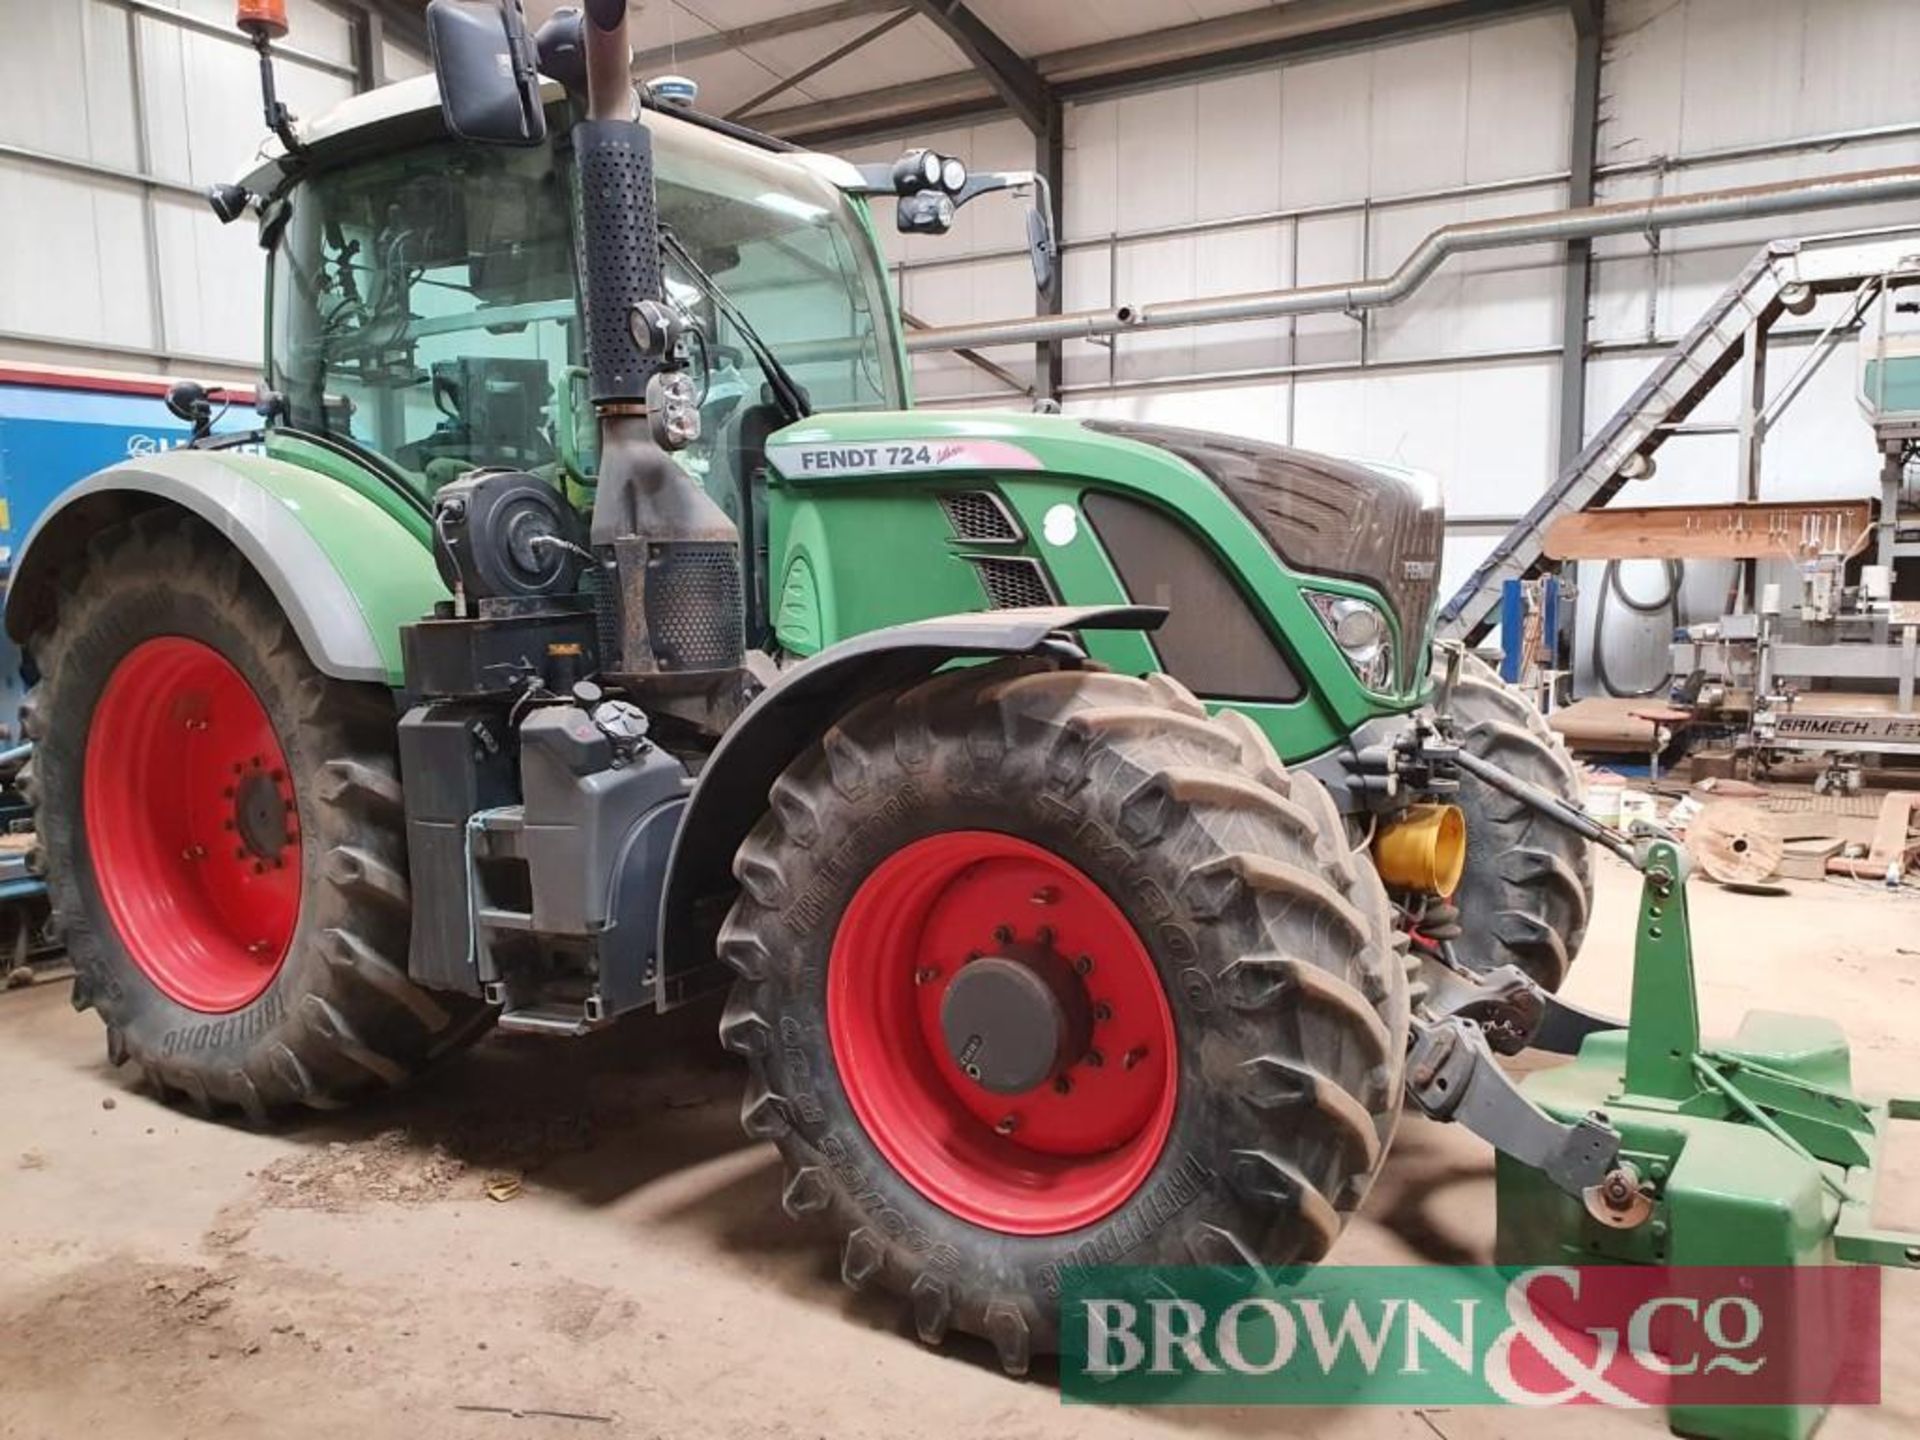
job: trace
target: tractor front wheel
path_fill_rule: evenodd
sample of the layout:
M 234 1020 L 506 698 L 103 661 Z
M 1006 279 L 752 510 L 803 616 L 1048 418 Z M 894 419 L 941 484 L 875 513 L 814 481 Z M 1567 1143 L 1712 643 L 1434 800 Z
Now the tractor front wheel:
M 1467 821 L 1467 855 L 1455 898 L 1468 938 L 1462 958 L 1487 968 L 1513 963 L 1546 989 L 1558 990 L 1581 946 L 1593 902 L 1593 851 L 1589 841 L 1470 775 L 1462 779 L 1457 799 Z M 1451 703 L 1462 746 L 1579 809 L 1585 794 L 1580 771 L 1537 708 L 1476 656 L 1466 655 Z
M 33 638 L 42 677 L 25 707 L 35 751 L 26 780 L 54 913 L 75 969 L 74 1004 L 100 1012 L 113 1062 L 136 1064 L 159 1095 L 262 1119 L 282 1105 L 332 1106 L 368 1088 L 398 1082 L 487 1019 L 478 1003 L 426 993 L 405 976 L 409 906 L 392 700 L 384 689 L 329 680 L 315 670 L 268 590 L 232 548 L 196 520 L 154 511 L 96 539 L 49 632 Z
M 1328 795 L 1311 776 L 1286 773 L 1257 727 L 1236 714 L 1216 719 L 1172 680 L 1063 669 L 1029 659 L 957 671 L 860 705 L 785 773 L 735 863 L 742 893 L 720 936 L 720 954 L 740 976 L 721 1033 L 751 1067 L 744 1117 L 751 1134 L 776 1141 L 789 1166 L 783 1201 L 789 1213 L 830 1212 L 844 1236 L 843 1278 L 909 1297 L 920 1337 L 934 1344 L 951 1328 L 989 1338 L 1009 1372 L 1057 1346 L 1060 1284 L 1067 1269 L 1082 1264 L 1283 1264 L 1318 1260 L 1363 1200 L 1399 1114 L 1407 1020 L 1406 976 L 1374 870 L 1352 856 Z

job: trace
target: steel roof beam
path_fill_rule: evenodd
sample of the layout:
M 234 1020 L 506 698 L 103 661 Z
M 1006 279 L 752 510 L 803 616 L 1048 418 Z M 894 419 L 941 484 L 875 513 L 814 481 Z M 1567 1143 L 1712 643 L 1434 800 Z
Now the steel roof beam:
M 939 28 L 957 46 L 994 89 L 995 93 L 1034 135 L 1043 135 L 1048 127 L 1050 111 L 1056 102 L 1049 86 L 1032 61 L 1022 56 L 960 0 L 912 0 L 915 9 Z
M 1268 63 L 1287 58 L 1374 44 L 1567 5 L 1568 0 L 1295 0 L 1291 3 L 1043 54 L 1027 63 L 1056 97 L 1078 98 Z M 789 138 L 819 145 L 992 112 L 1001 96 L 984 70 L 948 75 L 764 114 L 761 127 Z M 914 0 L 940 8 L 945 0 Z
M 724 119 L 737 122 L 775 98 L 870 45 L 895 28 L 913 18 L 914 10 L 902 9 L 817 59 L 798 69 L 728 112 Z
M 848 21 L 900 10 L 903 0 L 839 0 L 835 3 L 765 20 L 757 24 L 686 39 L 676 43 L 634 52 L 633 65 L 636 74 L 651 75 L 663 66 L 672 66 Z M 662 26 L 657 23 L 648 28 L 657 32 Z

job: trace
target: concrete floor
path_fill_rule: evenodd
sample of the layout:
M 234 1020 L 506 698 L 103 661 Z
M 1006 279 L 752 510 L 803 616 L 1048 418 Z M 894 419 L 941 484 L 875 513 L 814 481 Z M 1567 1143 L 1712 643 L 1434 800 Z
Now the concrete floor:
M 1453 1440 L 1661 1434 L 1658 1414 L 1584 1411 L 1112 1411 L 1062 1407 L 1051 1379 L 1005 1380 L 983 1346 L 920 1347 L 891 1303 L 842 1289 L 830 1240 L 780 1214 L 775 1154 L 739 1134 L 736 1073 L 700 1029 L 669 1036 L 643 1022 L 582 1042 L 495 1039 L 412 1088 L 353 1113 L 269 1136 L 195 1121 L 157 1105 L 105 1064 L 97 1021 L 69 1010 L 63 983 L 0 996 L 0 1437 L 409 1437 L 981 1436 L 1019 1440 L 1085 1435 L 1310 1435 Z M 1853 1039 L 1857 1082 L 1868 1091 L 1920 1089 L 1920 895 L 1831 882 L 1770 899 L 1693 886 L 1708 1029 L 1729 1030 L 1749 1006 L 1802 1007 L 1838 1018 Z M 1488 1261 L 1494 1228 L 1490 1152 L 1462 1132 L 1409 1121 L 1364 1216 L 1335 1252 L 1346 1263 Z M 1886 1281 L 1884 1405 L 1834 1412 L 1822 1434 L 1830 1439 L 1920 1433 L 1920 1276 L 1899 1273 Z M 1633 876 L 1605 860 L 1596 922 L 1570 992 L 1613 1010 L 1625 1005 Z M 1897 1145 L 1881 1220 L 1920 1226 L 1920 1146 Z

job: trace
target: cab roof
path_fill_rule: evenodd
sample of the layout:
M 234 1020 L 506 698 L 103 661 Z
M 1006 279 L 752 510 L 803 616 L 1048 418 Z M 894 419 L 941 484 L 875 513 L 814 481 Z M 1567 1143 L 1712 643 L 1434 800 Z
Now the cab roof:
M 436 76 L 426 74 L 349 97 L 310 118 L 294 121 L 297 140 L 324 165 L 330 155 L 356 149 L 354 142 L 395 131 L 416 130 L 424 137 L 441 132 L 439 91 Z M 776 140 L 761 145 L 667 110 L 649 107 L 644 113 L 647 125 L 681 152 L 707 153 L 713 163 L 737 165 L 747 155 L 757 164 L 778 163 L 851 191 L 862 187 L 859 171 L 839 157 L 798 149 L 782 149 Z M 287 153 L 277 137 L 269 136 L 262 144 L 255 166 L 241 182 L 257 193 L 269 193 L 288 172 Z M 563 101 L 566 92 L 557 82 L 542 78 L 542 97 L 549 106 Z

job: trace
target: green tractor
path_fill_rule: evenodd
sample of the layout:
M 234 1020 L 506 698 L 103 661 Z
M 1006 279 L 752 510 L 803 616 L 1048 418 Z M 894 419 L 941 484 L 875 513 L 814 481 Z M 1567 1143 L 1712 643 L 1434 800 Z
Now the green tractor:
M 594 0 L 527 36 L 512 5 L 434 0 L 435 76 L 366 94 L 301 125 L 271 95 L 272 4 L 241 6 L 262 53 L 272 142 L 251 174 L 210 197 L 223 219 L 256 218 L 270 274 L 262 425 L 100 471 L 52 505 L 17 559 L 5 620 L 39 667 L 28 715 L 40 855 L 84 1007 L 158 1095 L 256 1121 L 394 1086 L 493 1027 L 568 1036 L 732 986 L 719 1036 L 749 1067 L 744 1123 L 786 1156 L 785 1209 L 834 1217 L 847 1281 L 909 1296 L 920 1336 L 984 1335 L 1011 1372 L 1057 1344 L 1060 1272 L 1078 1262 L 1286 1264 L 1320 1259 L 1369 1192 L 1408 1094 L 1428 1113 L 1461 1118 L 1576 1198 L 1622 1182 L 1618 1135 L 1594 1117 L 1555 1118 L 1522 1099 L 1491 1054 L 1592 1025 L 1549 998 L 1581 945 L 1592 884 L 1576 774 L 1535 713 L 1478 663 L 1430 644 L 1443 529 L 1439 499 L 1408 475 L 1217 435 L 1040 414 L 917 412 L 869 201 L 896 196 L 901 227 L 937 233 L 975 196 L 1036 184 L 922 151 L 864 170 L 632 93 L 623 0 Z M 206 394 L 181 385 L 181 412 L 206 416 Z M 1053 242 L 1031 226 L 1043 284 Z

